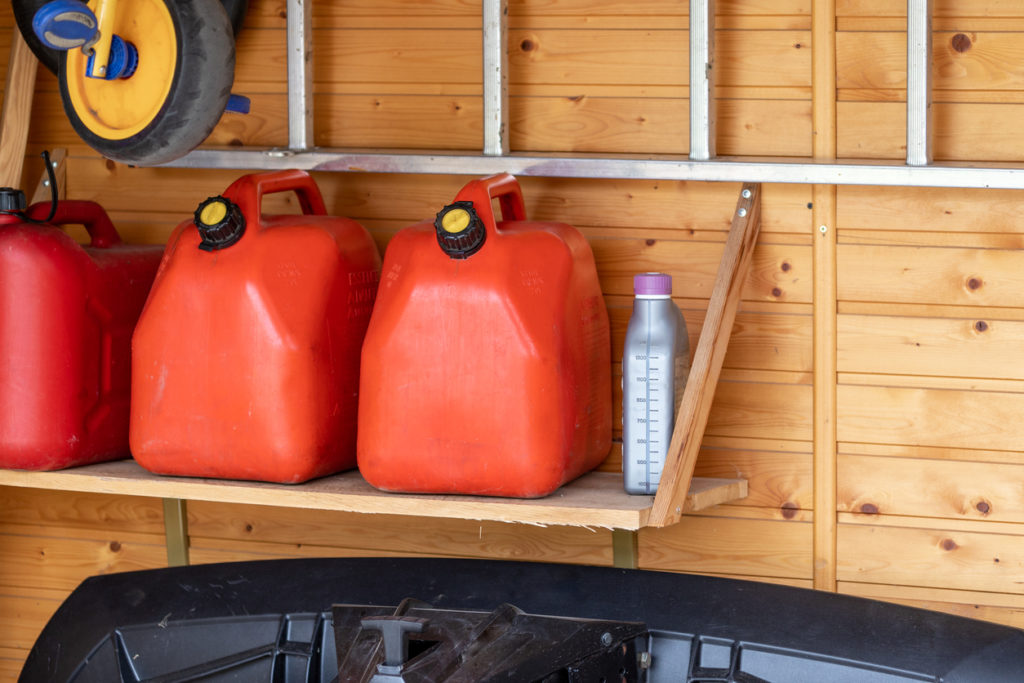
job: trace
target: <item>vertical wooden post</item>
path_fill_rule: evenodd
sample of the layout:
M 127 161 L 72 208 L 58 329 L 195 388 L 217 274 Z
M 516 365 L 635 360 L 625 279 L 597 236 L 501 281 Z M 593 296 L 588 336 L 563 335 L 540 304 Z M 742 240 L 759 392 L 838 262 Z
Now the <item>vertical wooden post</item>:
M 36 73 L 38 62 L 23 39 L 19 30 L 15 27 L 13 31 L 9 63 L 5 82 L 2 112 L 0 116 L 0 187 L 20 188 L 28 136 Z
M 836 187 L 832 185 L 814 185 L 812 189 L 812 221 L 814 274 L 813 303 L 814 324 L 813 461 L 814 506 L 813 531 L 813 584 L 818 590 L 836 591 L 837 501 L 836 460 L 836 374 L 837 343 L 836 336 Z M 836 115 L 835 0 L 814 0 L 812 12 L 812 97 L 813 153 L 815 160 L 834 160 L 836 155 Z

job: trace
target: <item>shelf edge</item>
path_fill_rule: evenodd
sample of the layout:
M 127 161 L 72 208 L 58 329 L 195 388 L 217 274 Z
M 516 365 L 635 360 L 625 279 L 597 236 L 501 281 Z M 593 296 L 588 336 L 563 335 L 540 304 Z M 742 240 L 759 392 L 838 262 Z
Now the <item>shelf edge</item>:
M 354 471 L 299 485 L 161 476 L 149 473 L 131 461 L 116 461 L 77 468 L 47 472 L 0 470 L 0 485 L 82 492 L 284 507 L 316 510 L 494 521 L 542 526 L 573 526 L 596 529 L 618 529 L 635 531 L 647 526 L 653 501 L 652 496 L 627 496 L 621 489 L 620 477 L 612 473 L 596 472 L 588 474 L 545 498 L 528 500 L 452 495 L 429 495 L 385 493 L 373 489 Z M 687 498 L 686 510 L 694 511 L 746 496 L 747 482 L 743 479 L 695 479 Z

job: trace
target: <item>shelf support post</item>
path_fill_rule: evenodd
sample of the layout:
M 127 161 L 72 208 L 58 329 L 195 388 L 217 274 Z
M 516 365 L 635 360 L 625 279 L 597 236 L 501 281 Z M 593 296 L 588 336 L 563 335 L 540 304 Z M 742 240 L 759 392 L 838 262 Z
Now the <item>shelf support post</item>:
M 307 0 L 287 0 L 286 11 L 287 53 L 289 150 L 306 151 L 312 147 L 313 139 L 313 107 L 312 86 L 313 82 L 312 27 L 312 12 Z
M 712 159 L 716 154 L 715 116 L 713 111 L 715 74 L 713 69 L 714 53 L 714 31 L 715 9 L 714 0 L 690 0 L 689 21 L 690 74 L 689 81 L 690 105 L 690 135 L 689 156 L 691 160 L 704 161 Z
M 508 0 L 483 0 L 482 6 L 483 18 L 483 105 L 484 116 L 483 137 L 483 154 L 487 156 L 506 156 L 509 152 L 508 127 L 508 65 L 507 34 Z
M 662 527 L 676 523 L 681 519 L 722 365 L 745 283 L 760 226 L 761 188 L 760 184 L 744 183 L 733 216 L 730 230 L 719 267 L 691 368 L 678 410 L 659 485 L 649 517 L 649 526 Z
M 171 498 L 163 498 L 164 522 L 168 567 L 189 565 L 189 550 L 187 520 L 187 507 L 185 499 Z
M 927 166 L 933 162 L 933 131 L 931 57 L 932 45 L 932 0 L 907 0 L 907 80 L 906 161 L 908 166 Z
M 612 529 L 613 567 L 623 569 L 637 569 L 639 565 L 638 562 L 638 540 L 639 532 L 636 530 L 618 529 Z

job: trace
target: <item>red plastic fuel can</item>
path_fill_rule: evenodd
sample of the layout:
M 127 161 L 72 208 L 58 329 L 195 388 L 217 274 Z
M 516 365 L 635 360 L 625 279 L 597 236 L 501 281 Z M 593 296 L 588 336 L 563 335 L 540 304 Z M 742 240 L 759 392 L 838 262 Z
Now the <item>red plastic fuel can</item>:
M 434 221 L 417 224 L 398 233 L 387 248 L 378 298 L 363 349 L 358 442 L 359 468 L 369 484 L 390 491 L 541 497 L 601 463 L 611 445 L 611 399 L 609 323 L 591 249 L 579 231 L 563 223 L 527 221 L 520 186 L 512 176 L 503 174 L 468 183 Z M 491 199 L 497 197 L 504 221 L 495 223 Z
M 201 203 L 193 219 L 182 223 L 172 235 L 152 291 L 134 335 L 131 434 L 132 454 L 142 466 L 157 473 L 295 483 L 354 467 L 359 355 L 379 280 L 380 256 L 370 234 L 354 220 L 327 215 L 321 195 L 311 176 L 299 170 L 243 176 L 224 192 Z M 304 215 L 261 215 L 263 194 L 296 192 Z
M 125 245 L 101 205 L 86 201 L 61 201 L 48 224 L 31 223 L 12 213 L 0 213 L 0 467 L 36 470 L 51 470 L 128 457 L 128 442 L 131 335 L 160 261 L 162 246 Z M 55 225 L 84 224 L 92 242 L 83 247 Z M 0 188 L 0 202 L 10 212 L 24 199 L 20 192 Z M 25 215 L 38 221 L 46 217 L 50 204 L 36 204 Z

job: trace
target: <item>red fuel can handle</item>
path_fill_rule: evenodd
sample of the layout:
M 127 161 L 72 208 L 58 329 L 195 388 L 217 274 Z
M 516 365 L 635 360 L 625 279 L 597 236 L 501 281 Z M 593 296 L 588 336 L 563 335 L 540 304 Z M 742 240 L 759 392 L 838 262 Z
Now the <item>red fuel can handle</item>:
M 471 181 L 464 186 L 456 196 L 455 201 L 470 201 L 477 209 L 492 233 L 496 230 L 496 222 L 493 215 L 491 199 L 498 199 L 502 215 L 502 219 L 506 221 L 526 221 L 526 213 L 524 201 L 520 185 L 513 175 L 505 173 Z
M 63 200 L 58 203 L 53 216 L 47 223 L 55 226 L 72 225 L 83 225 L 90 237 L 89 247 L 100 249 L 109 248 L 123 243 L 120 236 L 105 210 L 99 204 L 90 201 L 72 200 Z M 38 203 L 28 208 L 25 215 L 34 220 L 43 220 L 50 211 L 50 203 Z

